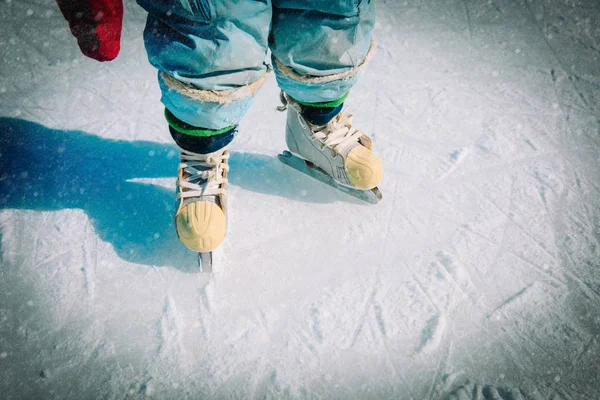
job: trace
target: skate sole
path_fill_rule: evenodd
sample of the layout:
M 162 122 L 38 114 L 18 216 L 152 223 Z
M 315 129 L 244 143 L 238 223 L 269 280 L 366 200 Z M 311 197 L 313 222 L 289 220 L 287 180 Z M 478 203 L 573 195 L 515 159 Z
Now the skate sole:
M 278 159 L 283 163 L 293 168 L 302 173 L 343 192 L 368 203 L 375 204 L 382 200 L 382 193 L 377 187 L 367 190 L 360 190 L 345 186 L 340 184 L 313 163 L 302 158 L 286 150 L 281 154 L 278 155 Z

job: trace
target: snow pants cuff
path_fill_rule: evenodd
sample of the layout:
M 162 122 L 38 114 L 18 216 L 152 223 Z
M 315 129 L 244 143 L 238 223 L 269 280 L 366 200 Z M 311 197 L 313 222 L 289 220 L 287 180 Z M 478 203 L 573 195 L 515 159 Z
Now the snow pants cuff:
M 203 90 L 178 80 L 163 71 L 159 73 L 159 82 L 162 93 L 161 100 L 167 109 L 178 119 L 192 126 L 213 130 L 220 130 L 238 124 L 247 111 L 255 94 L 264 83 L 269 75 L 270 68 L 264 75 L 253 83 L 230 90 Z
M 273 66 L 278 84 L 281 89 L 293 98 L 302 103 L 319 103 L 334 102 L 344 97 L 354 85 L 358 79 L 360 74 L 365 68 L 372 58 L 376 47 L 375 40 L 371 36 L 369 49 L 365 57 L 360 64 L 346 71 L 336 74 L 320 76 L 308 75 L 303 75 L 298 73 L 291 68 L 285 65 L 273 55 L 272 58 Z

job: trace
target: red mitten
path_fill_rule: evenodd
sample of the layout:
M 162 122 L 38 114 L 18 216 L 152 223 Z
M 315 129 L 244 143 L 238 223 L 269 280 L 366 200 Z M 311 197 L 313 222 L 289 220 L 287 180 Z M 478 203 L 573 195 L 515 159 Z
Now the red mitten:
M 68 22 L 72 33 L 77 38 L 78 44 L 83 54 L 99 61 L 111 61 L 119 54 L 123 14 L 123 7 L 122 0 L 56 0 L 63 15 Z

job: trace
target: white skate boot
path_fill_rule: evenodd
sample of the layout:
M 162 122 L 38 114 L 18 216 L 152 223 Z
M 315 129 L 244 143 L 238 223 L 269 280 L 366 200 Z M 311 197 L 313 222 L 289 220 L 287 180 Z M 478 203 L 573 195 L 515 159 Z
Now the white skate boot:
M 279 110 L 287 109 L 286 142 L 290 152 L 286 151 L 278 158 L 284 163 L 343 191 L 368 202 L 377 203 L 382 197 L 381 193 L 377 187 L 382 178 L 383 168 L 381 161 L 371 150 L 372 144 L 370 138 L 360 131 L 352 127 L 352 115 L 341 112 L 325 125 L 321 126 L 314 126 L 302 116 L 302 106 L 282 92 L 281 99 L 284 104 Z
M 212 268 L 212 251 L 222 243 L 225 237 L 227 224 L 226 209 L 226 191 L 229 153 L 226 147 L 213 153 L 207 154 L 196 154 L 181 149 L 181 162 L 179 166 L 176 197 L 179 203 L 175 219 L 176 230 L 179 238 L 183 244 L 192 250 L 199 252 L 201 268 L 209 273 Z

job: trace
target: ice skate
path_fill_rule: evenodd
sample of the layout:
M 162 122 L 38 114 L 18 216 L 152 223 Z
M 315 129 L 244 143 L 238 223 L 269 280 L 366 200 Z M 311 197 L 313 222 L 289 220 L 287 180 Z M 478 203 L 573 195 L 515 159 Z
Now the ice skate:
M 222 243 L 225 237 L 227 224 L 226 209 L 226 191 L 229 153 L 225 148 L 211 154 L 196 154 L 181 149 L 181 162 L 179 166 L 176 197 L 179 202 L 178 208 L 175 218 L 175 223 L 178 236 L 182 243 L 190 249 L 199 252 L 199 261 L 202 270 L 209 273 L 212 269 L 212 251 Z
M 383 169 L 381 161 L 371 150 L 372 143 L 370 138 L 360 131 L 352 127 L 352 115 L 340 112 L 331 120 L 327 124 L 320 126 L 313 125 L 302 116 L 302 106 L 282 92 L 281 97 L 283 105 L 279 110 L 287 109 L 286 142 L 289 149 L 279 156 L 280 161 L 304 173 L 360 199 L 372 203 L 376 203 L 382 199 L 382 195 L 377 186 L 381 180 Z

